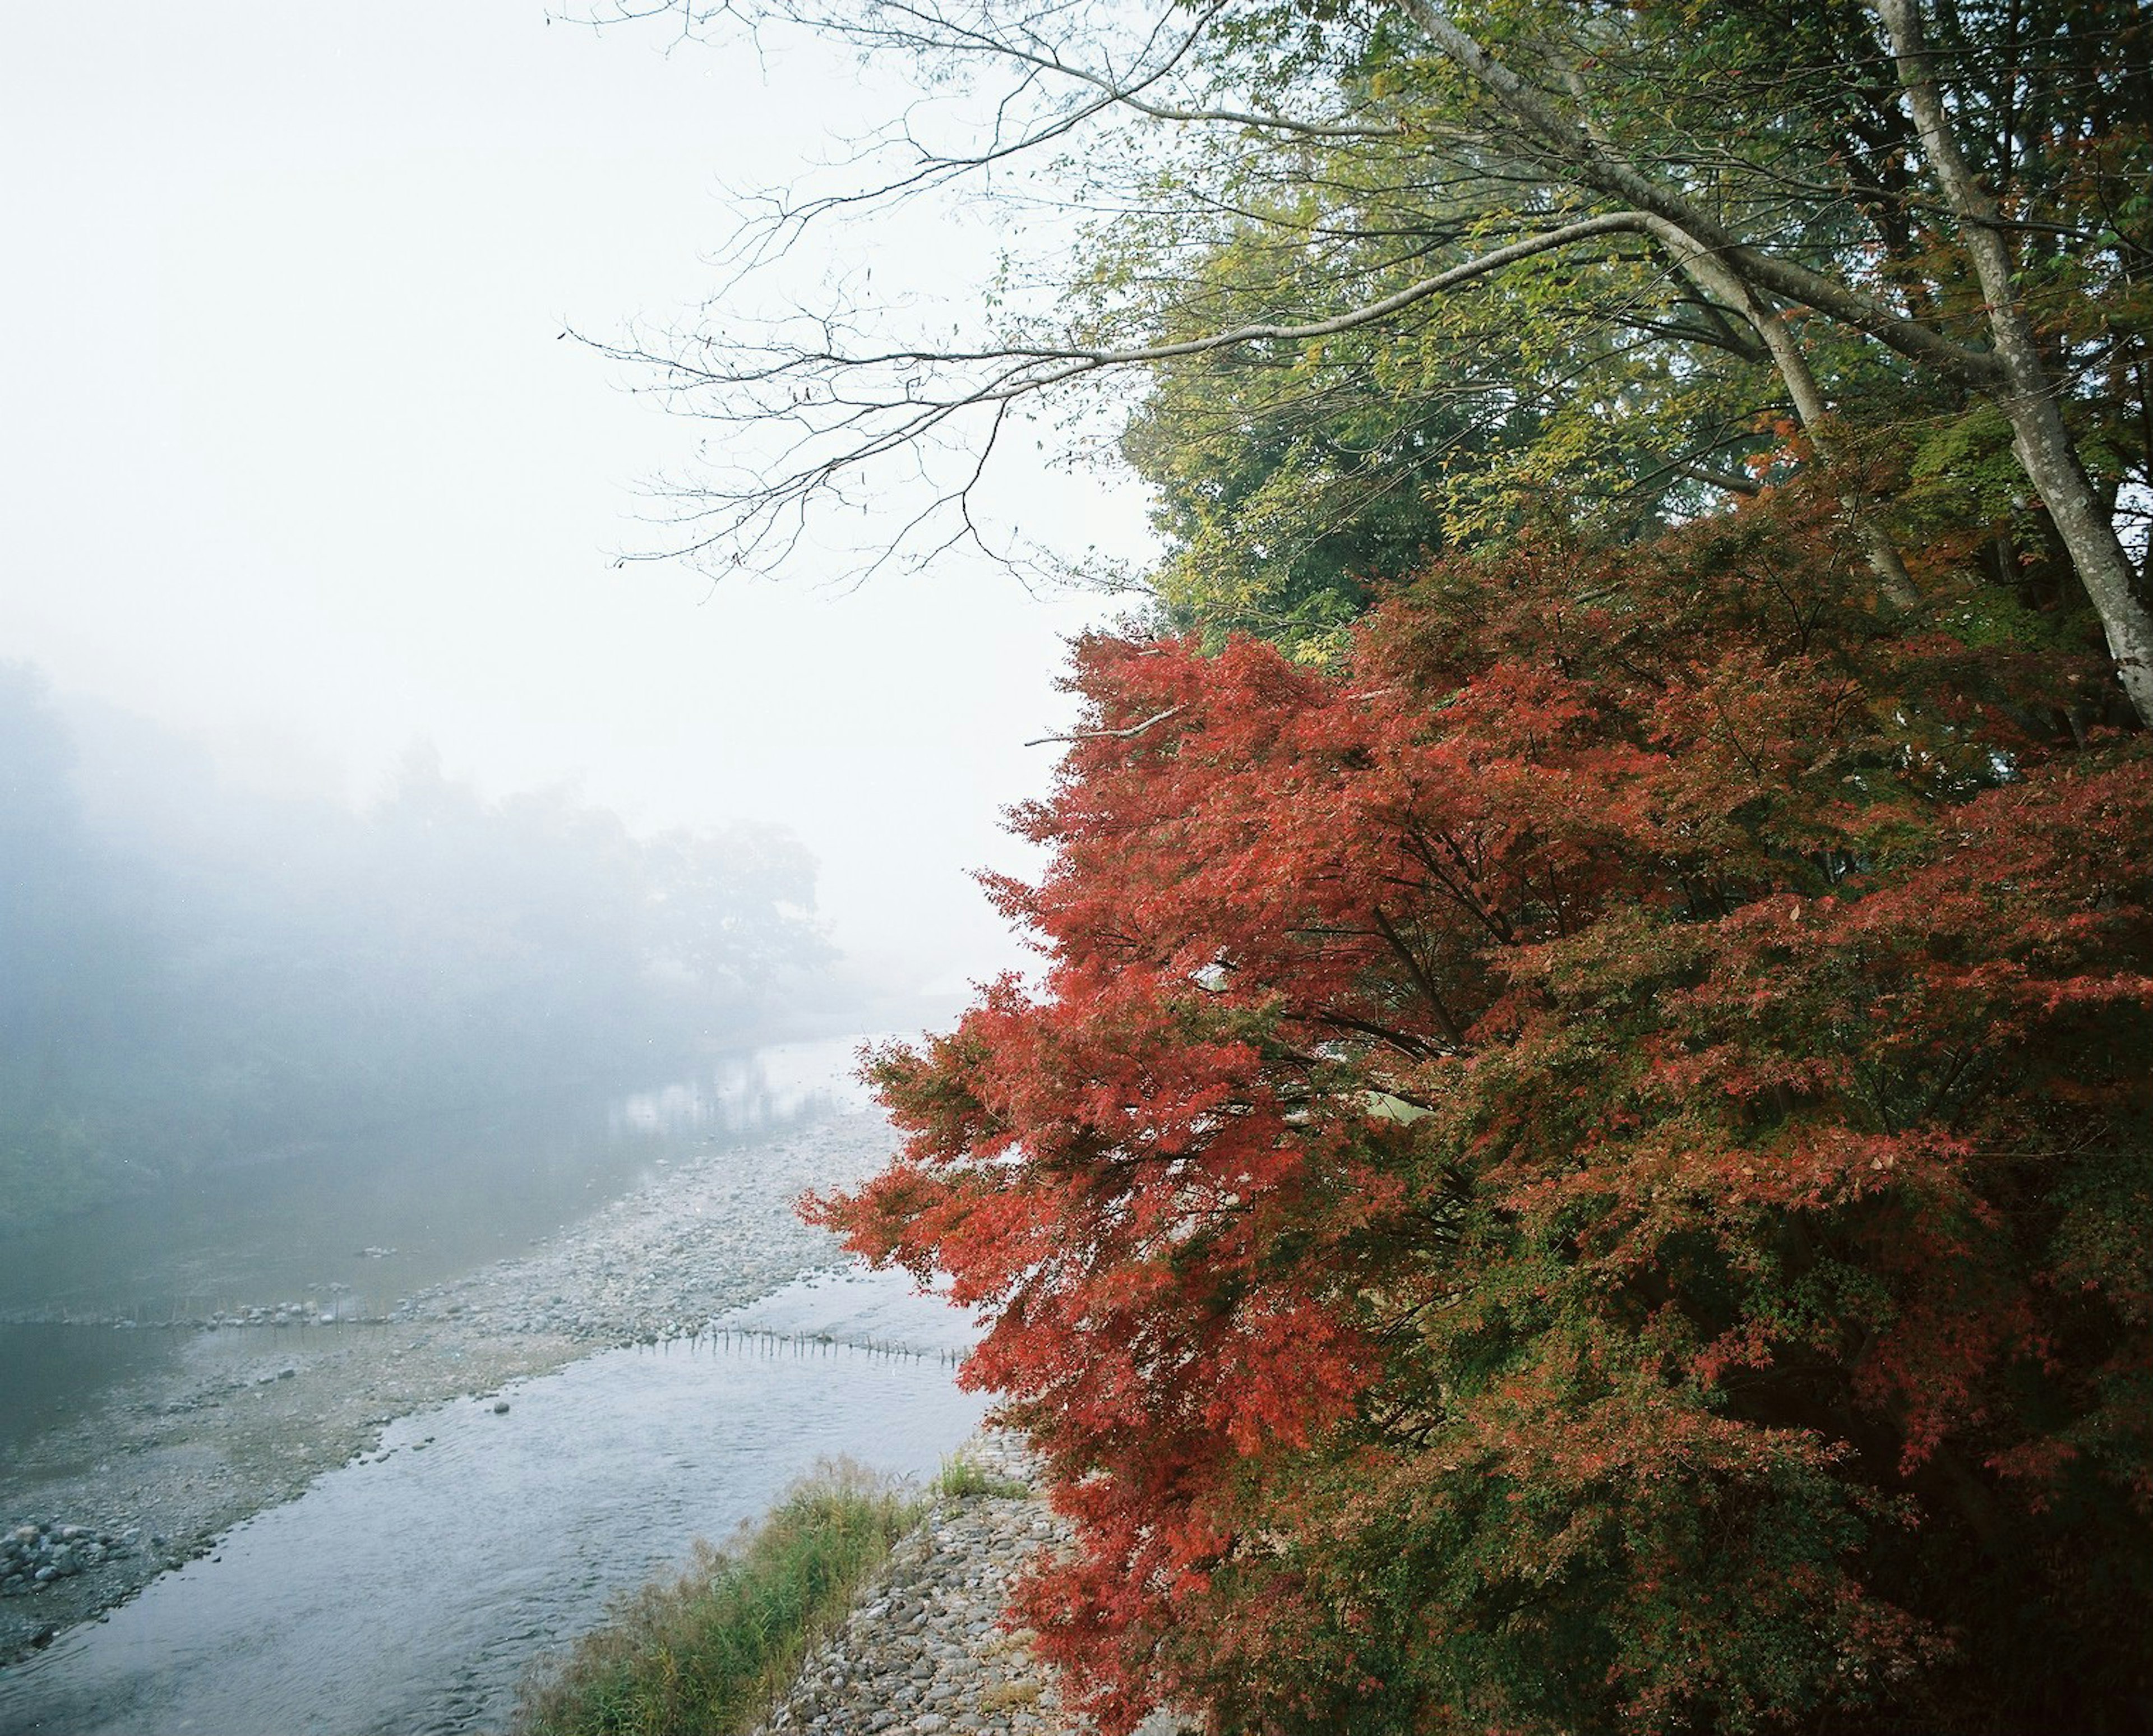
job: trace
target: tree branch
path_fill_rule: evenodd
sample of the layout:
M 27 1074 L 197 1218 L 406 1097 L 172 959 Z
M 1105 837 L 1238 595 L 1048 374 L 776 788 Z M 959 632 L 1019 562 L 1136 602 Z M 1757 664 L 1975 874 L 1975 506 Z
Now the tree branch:
M 1088 731 L 1034 738 L 1023 743 L 1026 746 L 1105 739 L 1127 740 L 1141 736 L 1157 725 L 1168 720 L 1188 709 L 1185 704 L 1177 704 L 1156 713 L 1135 725 L 1122 728 Z
M 1528 133 L 1586 184 L 1682 231 L 1693 247 L 1717 257 L 1755 288 L 1824 313 L 1867 333 L 1901 354 L 1944 369 L 1966 384 L 1985 387 L 2000 378 L 2000 366 L 1991 353 L 1961 344 L 1840 281 L 1744 242 L 1679 192 L 1644 172 L 1558 110 L 1555 104 L 1456 23 L 1436 0 L 1396 0 L 1446 55 L 1488 90 Z

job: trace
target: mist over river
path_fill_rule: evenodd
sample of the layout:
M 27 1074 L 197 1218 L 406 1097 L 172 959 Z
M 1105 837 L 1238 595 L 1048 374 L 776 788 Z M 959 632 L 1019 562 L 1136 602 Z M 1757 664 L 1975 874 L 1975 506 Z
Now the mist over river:
M 128 1203 L 47 1232 L 1 1275 L 2 1525 L 73 1524 L 112 1542 L 89 1570 L 0 1601 L 0 1730 L 444 1731 L 498 1728 L 531 1660 L 595 1622 L 608 1596 L 684 1558 L 692 1537 L 721 1538 L 823 1457 L 842 1453 L 894 1474 L 928 1474 L 976 1425 L 981 1406 L 953 1385 L 969 1323 L 894 1279 L 841 1270 L 830 1239 L 799 1224 L 789 1204 L 803 1188 L 849 1183 L 880 1166 L 892 1138 L 849 1083 L 851 1041 L 764 1051 L 704 1078 L 550 1119 L 545 1138 L 511 1116 L 391 1129 L 203 1179 L 187 1198 Z
M 389 1117 L 333 1141 L 314 1141 L 176 1179 L 149 1192 L 0 1242 L 0 1322 L 92 1316 L 149 1326 L 261 1302 L 311 1298 L 347 1316 L 378 1315 L 412 1289 L 451 1277 L 552 1234 L 685 1154 L 753 1146 L 781 1129 L 866 1107 L 850 1069 L 856 1039 L 784 1045 L 725 1058 L 703 1077 L 624 1096 L 573 1090 L 552 1097 L 422 1119 Z M 8 1326 L 0 1323 L 0 1367 L 12 1368 Z

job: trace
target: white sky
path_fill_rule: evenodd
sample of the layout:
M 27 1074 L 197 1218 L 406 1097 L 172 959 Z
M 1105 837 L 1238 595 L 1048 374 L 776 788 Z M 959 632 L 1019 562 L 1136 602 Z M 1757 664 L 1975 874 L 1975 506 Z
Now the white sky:
M 804 46 L 765 69 L 746 53 L 693 45 L 667 54 L 663 26 L 600 34 L 546 21 L 540 0 L 328 4 L 115 2 L 0 10 L 0 655 L 202 738 L 237 776 L 367 796 L 417 739 L 490 792 L 570 781 L 642 828 L 754 817 L 791 825 L 822 859 L 822 906 L 843 944 L 907 954 L 940 987 L 1016 959 L 966 870 L 1022 860 L 997 827 L 998 808 L 1043 786 L 1053 752 L 1021 743 L 1066 723 L 1070 702 L 1052 690 L 1063 636 L 1109 611 L 1097 598 L 1034 599 L 1004 573 L 954 566 L 860 588 L 707 580 L 671 567 L 610 568 L 611 555 L 639 542 L 640 484 L 687 460 L 696 431 L 621 390 L 618 374 L 558 333 L 675 317 L 710 287 L 701 263 L 731 227 L 723 187 L 788 182 L 887 102 L 860 93 L 850 63 Z M 1004 499 L 1053 539 L 1139 550 L 1142 502 L 1088 479 L 1021 479 Z M 963 277 L 991 255 L 991 237 L 923 219 L 906 257 L 877 255 L 878 280 L 934 268 Z

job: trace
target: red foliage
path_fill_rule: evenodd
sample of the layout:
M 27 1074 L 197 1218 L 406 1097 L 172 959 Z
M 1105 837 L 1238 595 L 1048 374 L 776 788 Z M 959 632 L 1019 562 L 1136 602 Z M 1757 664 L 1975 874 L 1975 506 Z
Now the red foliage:
M 1040 1447 L 1082 1550 L 1035 1571 L 1023 1609 L 1112 1730 L 1163 1696 L 1247 1731 L 1991 1728 L 2128 1725 L 2153 1683 L 2153 1336 L 2148 1056 L 2153 1056 L 2153 765 L 2135 741 L 2074 745 L 2060 719 L 2091 671 L 2000 651 L 1944 611 L 1921 631 L 1884 623 L 1818 528 L 1757 512 L 1616 557 L 1565 552 L 1437 569 L 1365 624 L 1349 669 L 1314 674 L 1262 647 L 1084 641 L 1073 676 L 1092 712 L 1050 801 L 1017 817 L 1055 854 L 1042 884 L 993 888 L 1049 949 L 1042 987 L 996 983 L 950 1036 L 876 1055 L 872 1071 L 908 1142 L 887 1173 L 816 1209 L 868 1255 L 947 1278 L 990 1324 L 967 1372 Z

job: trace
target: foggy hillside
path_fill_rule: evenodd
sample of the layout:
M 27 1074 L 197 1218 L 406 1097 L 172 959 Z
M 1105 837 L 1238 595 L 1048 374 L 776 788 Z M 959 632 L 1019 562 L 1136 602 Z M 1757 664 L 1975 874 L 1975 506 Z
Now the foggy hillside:
M 555 791 L 487 802 L 416 750 L 385 795 L 359 813 L 332 799 L 274 799 L 230 787 L 201 753 L 153 725 L 104 706 L 57 705 L 33 669 L 0 664 L 0 1231 L 22 1228 L 159 1176 L 263 1153 L 327 1134 L 575 1083 L 634 1083 L 832 1000 L 832 957 L 813 919 L 816 863 L 789 832 L 764 825 L 636 837 L 613 816 Z

